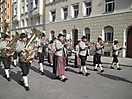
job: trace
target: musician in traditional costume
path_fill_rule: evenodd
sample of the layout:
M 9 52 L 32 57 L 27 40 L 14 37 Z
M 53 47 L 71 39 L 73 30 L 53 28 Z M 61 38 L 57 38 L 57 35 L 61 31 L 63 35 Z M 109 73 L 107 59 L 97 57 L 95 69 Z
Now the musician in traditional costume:
M 41 39 L 39 39 L 37 43 L 38 49 L 38 51 L 39 63 L 40 67 L 39 70 L 42 76 L 43 74 L 44 76 L 44 69 L 43 65 L 44 61 L 44 56 L 46 52 L 46 45 L 45 40 L 46 42 L 45 37 L 46 35 L 43 33 L 42 32 Z
M 117 66 L 117 70 L 121 70 L 121 69 L 118 62 L 119 62 L 118 59 L 119 53 L 120 55 L 120 50 L 122 50 L 122 46 L 119 46 L 118 43 L 119 43 L 117 39 L 115 39 L 114 44 L 112 46 L 113 59 L 112 63 L 110 67 L 112 69 L 114 69 L 113 65 L 116 65 Z
M 87 48 L 91 45 L 88 45 L 86 44 L 87 38 L 88 37 L 84 36 L 80 39 L 82 39 L 82 41 L 80 41 L 78 45 L 79 45 L 79 57 L 81 60 L 81 65 L 79 69 L 79 74 L 84 74 L 86 76 L 90 75 L 90 72 L 89 74 L 86 68 L 86 64 L 87 54 Z M 83 73 L 83 71 L 84 71 L 84 72 Z
M 52 67 L 53 65 L 53 58 L 55 51 L 55 47 L 54 42 L 55 41 L 51 40 L 48 46 L 48 51 L 49 49 L 48 54 L 48 62 L 49 62 Z
M 11 80 L 9 73 L 11 62 L 11 58 L 12 54 L 8 54 L 8 57 L 2 57 L 1 55 L 2 61 L 2 62 L 4 65 L 5 74 L 4 76 L 8 81 L 12 81 Z M 4 41 L 1 41 L 0 44 L 0 50 L 2 51 L 6 49 L 8 50 L 12 50 L 11 49 L 10 47 L 6 47 L 6 46 L 10 41 L 10 36 L 6 34 L 4 36 Z
M 28 82 L 28 78 L 27 75 L 29 74 L 30 62 L 29 61 L 27 62 L 22 62 L 24 61 L 19 58 L 19 60 L 20 66 L 22 73 L 22 78 L 19 80 L 20 84 L 24 86 L 26 91 L 29 91 L 30 90 Z M 21 40 L 17 41 L 16 46 L 16 52 L 20 54 L 20 56 L 18 57 L 21 57 L 22 52 L 27 51 L 28 52 L 32 49 L 28 48 L 25 48 L 25 46 L 27 43 L 27 37 L 28 37 L 25 33 L 21 33 L 20 38 L 20 39 Z M 30 56 L 26 59 L 29 60 L 34 58 Z
M 98 41 L 95 45 L 95 57 L 96 55 L 95 64 L 94 71 L 98 71 L 97 67 L 99 66 L 101 70 L 101 72 L 105 72 L 104 71 L 102 67 L 101 56 L 103 53 L 103 51 L 105 44 L 102 43 L 102 38 L 100 37 L 99 36 Z
M 55 48 L 56 50 L 54 56 L 53 68 L 53 72 L 59 80 L 63 81 L 64 83 L 67 79 L 68 80 L 65 76 L 65 68 L 64 55 L 65 57 L 64 53 L 65 55 L 64 51 L 64 47 L 65 43 L 63 43 L 64 37 L 64 35 L 60 34 L 58 36 L 58 40 L 55 41 Z

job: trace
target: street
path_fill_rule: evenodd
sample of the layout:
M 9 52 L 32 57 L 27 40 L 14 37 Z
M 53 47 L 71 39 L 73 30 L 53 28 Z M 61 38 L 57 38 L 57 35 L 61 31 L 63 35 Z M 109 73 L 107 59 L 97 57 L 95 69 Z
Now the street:
M 105 72 L 104 73 L 100 73 L 100 69 L 98 67 L 99 71 L 98 72 L 94 71 L 93 70 L 92 62 L 87 62 L 87 69 L 90 74 L 89 76 L 83 76 L 85 75 L 78 74 L 78 68 L 74 68 L 73 62 L 69 62 L 68 71 L 66 71 L 66 76 L 68 79 L 68 81 L 64 82 L 57 80 L 52 72 L 52 67 L 48 65 L 47 61 L 44 63 L 45 75 L 43 76 L 38 73 L 39 64 L 38 66 L 38 60 L 35 60 L 32 64 L 31 68 L 30 69 L 30 74 L 28 75 L 29 81 L 29 85 L 31 90 L 27 92 L 18 82 L 21 76 L 20 74 L 21 72 L 19 67 L 15 67 L 11 66 L 11 72 L 10 74 L 12 79 L 10 83 L 2 76 L 4 75 L 3 64 L 0 67 L 0 99 L 132 99 L 132 66 L 121 66 L 122 70 L 121 71 L 109 69 L 110 64 L 103 64 Z

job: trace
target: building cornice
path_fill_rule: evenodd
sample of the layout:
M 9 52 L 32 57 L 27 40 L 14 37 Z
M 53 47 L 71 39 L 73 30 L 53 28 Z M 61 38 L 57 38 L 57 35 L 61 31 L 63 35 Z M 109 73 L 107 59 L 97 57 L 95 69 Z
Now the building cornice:
M 25 29 L 30 29 L 31 28 L 43 26 L 43 24 L 39 24 L 41 25 L 37 25 L 25 27 L 21 28 L 11 29 L 11 31 L 13 31 Z
M 106 13 L 98 15 L 85 16 L 77 18 L 73 18 L 65 20 L 58 21 L 52 22 L 47 22 L 46 25 L 48 24 L 52 24 L 64 22 L 72 21 L 79 20 L 92 18 L 106 16 L 115 15 L 119 14 L 130 13 L 132 12 L 132 10 L 129 10 L 125 11 L 120 11 L 112 13 L 108 13 L 104 14 Z

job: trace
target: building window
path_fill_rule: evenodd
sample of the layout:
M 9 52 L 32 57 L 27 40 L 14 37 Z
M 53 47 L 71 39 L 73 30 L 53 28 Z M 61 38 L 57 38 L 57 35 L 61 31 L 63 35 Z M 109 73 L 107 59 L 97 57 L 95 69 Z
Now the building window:
M 24 27 L 24 20 L 22 20 L 21 28 L 22 27 Z
M 17 15 L 17 8 L 15 8 L 14 15 Z
M 33 18 L 31 18 L 30 25 L 31 27 L 33 24 Z
M 33 8 L 33 3 L 31 1 L 31 11 Z
M 26 19 L 26 26 L 28 26 L 28 19 Z
M 28 12 L 28 5 L 26 5 L 26 8 L 25 12 Z
M 105 33 L 104 37 L 105 35 L 105 41 L 113 42 L 113 27 L 109 26 L 108 26 L 104 28 L 104 33 Z
M 63 34 L 66 39 L 66 34 L 67 32 L 64 28 L 63 33 Z
M 90 29 L 89 28 L 85 28 L 85 34 L 87 38 L 87 41 L 90 41 Z
M 8 3 L 8 7 L 9 9 L 9 5 Z
M 35 5 L 37 8 L 38 4 L 38 0 L 35 0 Z
M 79 5 L 74 5 L 73 8 L 74 12 L 73 16 L 74 14 L 74 18 L 77 18 L 79 13 Z
M 51 11 L 51 17 L 52 17 L 51 21 L 54 22 L 56 19 L 56 11 Z
M 22 15 L 24 12 L 24 5 L 22 8 Z
M 63 8 L 64 16 L 63 20 L 64 18 L 64 20 L 67 19 L 68 15 L 68 8 Z
M 38 24 L 40 24 L 40 17 L 38 17 Z
M 88 3 L 85 3 L 86 10 L 85 15 L 88 16 L 91 14 L 91 2 L 86 2 Z
M 8 14 L 7 19 L 10 19 Z
M 51 39 L 53 40 L 55 37 L 55 32 L 53 31 L 51 31 Z
M 105 3 L 105 12 L 113 12 L 115 7 L 115 0 L 106 0 Z

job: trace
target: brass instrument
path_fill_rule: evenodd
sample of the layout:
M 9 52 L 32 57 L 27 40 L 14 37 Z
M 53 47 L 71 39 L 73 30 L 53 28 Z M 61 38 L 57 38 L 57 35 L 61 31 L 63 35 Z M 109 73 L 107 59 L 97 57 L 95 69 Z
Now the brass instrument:
M 34 39 L 35 40 L 39 35 L 40 37 L 41 33 L 38 29 L 34 28 L 30 30 L 32 30 L 32 34 L 31 37 L 30 37 L 28 42 L 25 46 L 25 48 L 27 48 L 31 47 L 31 50 L 29 52 L 25 51 L 22 52 L 20 56 L 20 61 L 24 62 L 28 62 L 30 60 L 27 59 L 28 57 L 33 55 L 36 49 L 35 43 L 33 46 Z
M 105 45 L 109 44 L 109 42 L 107 39 L 107 41 L 103 41 L 103 44 L 107 44 Z
M 12 54 L 14 52 L 14 48 L 17 41 L 18 39 L 19 41 L 19 37 L 20 35 L 17 31 L 15 35 L 13 38 L 6 46 L 6 47 L 10 47 L 11 49 L 10 50 L 6 49 L 5 49 L 1 52 L 1 56 L 5 58 L 9 57 L 8 56 L 8 54 Z

